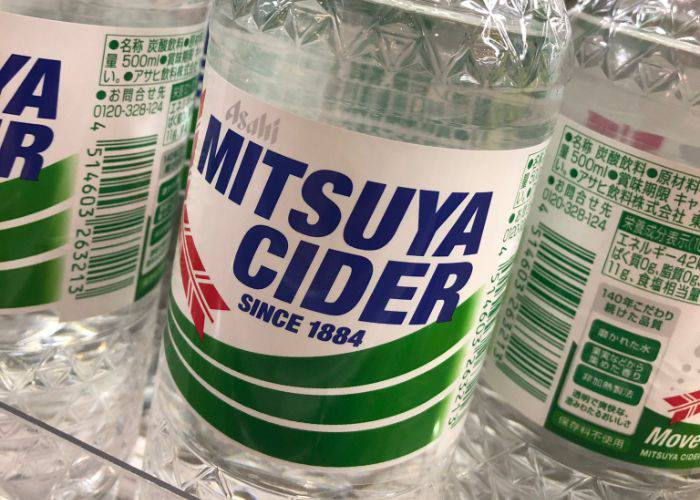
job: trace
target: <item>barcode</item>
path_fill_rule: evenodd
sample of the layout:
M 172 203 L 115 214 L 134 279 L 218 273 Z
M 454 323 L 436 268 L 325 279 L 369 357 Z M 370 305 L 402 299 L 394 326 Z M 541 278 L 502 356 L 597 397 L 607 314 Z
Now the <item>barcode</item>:
M 96 207 L 93 216 L 85 221 L 92 230 L 92 243 L 89 256 L 84 290 L 76 298 L 88 298 L 115 291 L 133 284 L 138 266 L 152 171 L 156 152 L 157 134 L 131 139 L 98 141 L 97 146 L 103 150 L 103 155 Z
M 515 260 L 514 256 L 499 264 L 495 277 L 491 279 L 495 281 L 488 295 L 491 300 L 487 310 L 487 315 L 483 322 L 484 324 L 483 331 L 485 336 L 489 337 L 495 325 L 498 312 L 502 304 L 513 264 Z M 477 366 L 488 351 L 489 342 L 481 342 L 476 347 L 474 360 Z
M 595 254 L 555 232 L 543 224 L 538 224 L 541 236 L 532 260 L 524 289 L 515 296 L 516 306 L 510 326 L 510 333 L 504 354 L 496 364 L 512 380 L 539 400 L 544 401 L 553 384 L 559 362 L 563 356 L 568 336 L 590 274 Z
M 497 279 L 494 292 L 494 301 L 491 307 L 491 317 L 495 316 L 503 301 L 504 295 L 508 282 L 515 258 L 516 257 L 512 257 L 499 265 L 497 272 Z

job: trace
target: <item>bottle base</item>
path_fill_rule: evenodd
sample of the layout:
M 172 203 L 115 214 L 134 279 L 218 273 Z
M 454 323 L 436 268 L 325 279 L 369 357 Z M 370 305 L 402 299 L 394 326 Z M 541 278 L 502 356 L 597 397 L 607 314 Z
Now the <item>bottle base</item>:
M 455 460 L 455 478 L 450 485 L 454 497 L 461 498 L 557 499 L 566 498 L 626 500 L 643 499 L 696 499 L 700 497 L 700 485 L 697 478 L 656 469 L 634 466 L 590 452 L 532 424 L 490 390 L 482 385 L 478 389 L 472 402 Z
M 367 499 L 382 498 L 405 499 L 446 498 L 441 492 L 445 483 L 443 477 L 451 460 L 451 453 L 437 457 L 429 449 L 403 462 L 373 471 L 358 472 L 351 469 L 318 469 L 295 465 L 268 457 L 237 444 L 212 427 L 190 408 L 177 391 L 161 356 L 155 400 L 151 409 L 144 465 L 146 471 L 196 497 L 210 499 L 241 498 L 360 498 Z
M 26 342 L 0 345 L 0 400 L 58 429 L 121 459 L 126 458 L 136 440 L 140 421 L 146 372 L 146 362 L 150 355 L 150 337 L 154 327 L 156 290 L 129 308 L 108 316 L 91 318 L 83 322 L 61 323 L 54 317 L 42 322 L 33 317 L 3 317 L 7 321 L 21 326 L 21 321 L 38 325 L 34 330 L 26 329 Z M 34 432 L 13 415 L 0 411 L 0 498 L 76 498 L 99 497 L 111 489 L 115 480 L 114 470 L 97 460 L 84 454 L 62 449 L 54 439 L 49 439 L 42 433 Z

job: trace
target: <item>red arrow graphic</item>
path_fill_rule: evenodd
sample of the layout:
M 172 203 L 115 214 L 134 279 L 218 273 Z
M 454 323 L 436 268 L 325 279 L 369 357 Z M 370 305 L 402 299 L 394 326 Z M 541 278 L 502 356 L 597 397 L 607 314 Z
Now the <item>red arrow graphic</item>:
M 664 399 L 672 408 L 668 411 L 673 414 L 670 424 L 672 425 L 700 413 L 700 390 L 692 392 L 673 396 L 665 398 Z
M 196 247 L 189 223 L 186 204 L 183 208 L 183 214 L 179 237 L 180 241 L 180 267 L 183 286 L 195 327 L 202 339 L 204 335 L 204 328 L 205 318 L 213 323 L 213 316 L 211 311 L 217 310 L 222 311 L 229 311 L 228 307 L 212 282 L 202 262 Z

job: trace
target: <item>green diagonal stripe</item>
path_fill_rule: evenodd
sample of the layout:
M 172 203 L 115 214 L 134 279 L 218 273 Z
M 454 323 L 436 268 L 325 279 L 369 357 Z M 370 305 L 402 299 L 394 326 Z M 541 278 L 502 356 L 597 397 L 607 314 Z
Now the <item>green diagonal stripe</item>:
M 64 261 L 63 257 L 30 266 L 8 270 L 0 271 L 0 283 L 2 287 L 0 294 L 0 308 L 11 308 L 31 306 L 50 303 L 59 299 Z
M 335 388 L 369 384 L 396 377 L 423 366 L 448 350 L 463 338 L 474 325 L 481 299 L 481 289 L 455 309 L 451 322 L 433 323 L 399 339 L 374 347 L 344 354 L 310 357 L 287 357 L 261 354 L 236 348 L 220 341 L 206 334 L 201 338 L 193 325 L 178 307 L 171 294 L 171 309 L 180 328 L 200 350 L 223 365 L 240 373 L 270 382 L 298 387 Z
M 69 211 L 65 211 L 49 217 L 24 225 L 0 231 L 0 262 L 20 259 L 52 250 L 65 244 L 67 240 L 67 234 L 70 221 Z
M 208 362 L 195 351 L 178 332 L 171 315 L 169 315 L 164 344 L 166 350 L 171 351 L 171 365 L 174 369 L 183 370 L 183 364 L 173 349 L 173 343 L 192 370 L 217 391 L 247 407 L 271 416 L 308 423 L 331 425 L 339 425 L 372 421 L 396 415 L 412 409 L 428 401 L 448 387 L 457 377 L 463 356 L 463 349 L 427 372 L 405 382 L 379 390 L 354 394 L 327 396 L 296 394 L 262 387 L 231 375 Z
M 71 194 L 77 160 L 76 155 L 67 158 L 42 169 L 37 181 L 29 181 L 21 179 L 15 179 L 0 183 L 0 221 L 5 221 L 29 215 L 48 208 L 69 198 Z
M 323 432 L 294 429 L 267 422 L 251 416 L 228 405 L 209 392 L 188 372 L 177 365 L 173 360 L 174 352 L 167 350 L 166 359 L 176 385 L 187 401 L 207 422 L 224 434 L 245 446 L 267 455 L 280 459 L 314 466 L 341 467 L 363 466 L 395 459 L 413 452 L 427 445 L 434 440 L 444 431 L 445 423 L 444 417 L 449 407 L 450 397 L 445 398 L 424 412 L 403 421 L 383 427 L 361 431 L 345 432 Z

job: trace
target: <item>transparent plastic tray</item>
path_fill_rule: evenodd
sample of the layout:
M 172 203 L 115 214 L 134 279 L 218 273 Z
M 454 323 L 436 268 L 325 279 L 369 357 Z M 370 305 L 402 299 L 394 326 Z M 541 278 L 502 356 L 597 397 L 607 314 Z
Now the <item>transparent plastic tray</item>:
M 111 456 L 4 403 L 0 402 L 0 491 L 0 499 L 63 499 L 94 498 L 99 491 L 99 498 L 131 500 L 135 498 L 146 499 L 177 499 L 193 497 L 121 460 Z M 11 435 L 12 440 L 2 438 Z M 22 447 L 16 446 L 20 440 Z
M 91 498 L 110 500 L 146 500 L 194 499 L 196 498 L 163 481 L 140 470 L 145 439 L 140 435 L 128 464 L 0 401 L 0 500 L 61 500 Z M 558 473 L 555 478 L 546 474 L 550 470 L 561 470 L 563 465 L 553 468 L 551 459 L 511 435 L 499 435 L 498 441 L 490 438 L 494 430 L 483 418 L 471 413 L 464 428 L 452 467 L 438 483 L 427 485 L 419 491 L 397 496 L 394 500 L 423 499 L 458 500 L 505 498 L 573 498 L 626 500 L 630 498 L 650 498 L 688 500 L 700 498 L 697 488 L 656 495 L 625 489 L 584 477 L 572 470 L 570 475 Z M 16 446 L 18 435 L 24 446 Z

